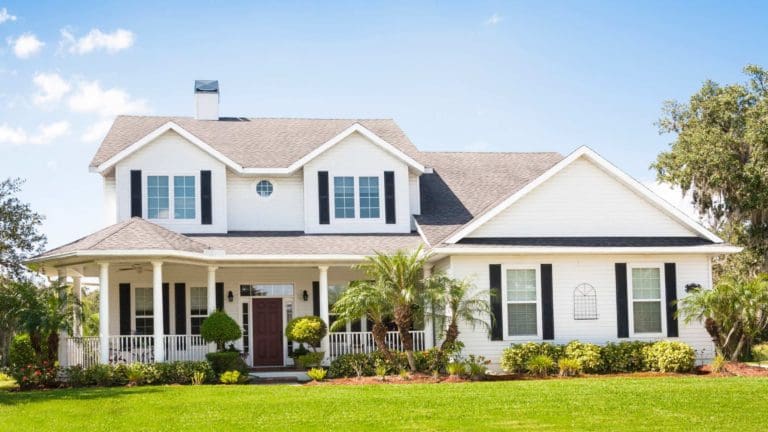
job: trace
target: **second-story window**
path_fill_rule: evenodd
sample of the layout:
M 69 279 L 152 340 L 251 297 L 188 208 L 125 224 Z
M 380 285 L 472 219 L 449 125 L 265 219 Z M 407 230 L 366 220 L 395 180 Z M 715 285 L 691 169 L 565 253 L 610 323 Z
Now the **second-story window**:
M 195 176 L 174 176 L 174 219 L 195 219 Z
M 348 176 L 338 176 L 334 178 L 334 210 L 335 218 L 339 219 L 344 218 L 355 218 L 354 197 L 354 177 Z
M 169 187 L 168 176 L 147 176 L 147 198 L 148 202 L 147 211 L 147 217 L 150 219 L 169 219 Z
M 379 186 L 379 177 L 359 177 L 359 198 L 360 218 L 380 218 Z

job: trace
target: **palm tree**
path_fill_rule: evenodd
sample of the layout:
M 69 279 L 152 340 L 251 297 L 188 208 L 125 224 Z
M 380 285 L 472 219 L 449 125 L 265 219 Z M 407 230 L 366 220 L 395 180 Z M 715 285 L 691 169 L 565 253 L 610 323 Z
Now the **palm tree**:
M 392 308 L 394 321 L 397 326 L 403 348 L 406 353 L 410 369 L 415 372 L 416 368 L 411 331 L 418 311 L 423 311 L 423 306 L 426 301 L 426 293 L 423 276 L 423 268 L 429 257 L 420 246 L 411 253 L 401 250 L 389 255 L 377 252 L 374 256 L 367 257 L 365 261 L 356 267 L 361 270 L 383 291 Z
M 333 306 L 333 310 L 338 319 L 331 325 L 332 332 L 341 329 L 349 322 L 367 318 L 373 322 L 372 335 L 377 348 L 390 362 L 393 357 L 386 344 L 387 328 L 385 322 L 392 317 L 392 308 L 386 296 L 386 292 L 380 284 L 375 281 L 353 281 L 349 286 L 340 296 Z
M 474 328 L 481 326 L 489 332 L 494 318 L 490 306 L 490 293 L 486 291 L 472 293 L 474 287 L 470 281 L 465 279 L 455 279 L 443 274 L 436 274 L 427 281 L 431 295 L 432 315 L 436 327 L 444 331 L 444 340 L 439 348 L 444 351 L 453 350 L 459 335 L 459 322 L 467 323 Z M 490 320 L 485 318 L 490 316 Z

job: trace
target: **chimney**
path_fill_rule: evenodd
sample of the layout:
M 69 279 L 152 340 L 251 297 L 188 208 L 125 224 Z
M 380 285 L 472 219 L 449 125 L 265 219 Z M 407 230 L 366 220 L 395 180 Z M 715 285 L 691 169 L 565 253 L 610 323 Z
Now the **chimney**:
M 219 120 L 219 85 L 217 80 L 195 80 L 195 105 L 196 113 L 195 118 L 199 120 Z

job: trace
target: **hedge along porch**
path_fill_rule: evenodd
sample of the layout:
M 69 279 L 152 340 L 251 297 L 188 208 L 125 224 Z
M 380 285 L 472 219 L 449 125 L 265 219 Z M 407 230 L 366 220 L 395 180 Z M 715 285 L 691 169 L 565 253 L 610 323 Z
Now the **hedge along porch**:
M 73 287 L 79 285 L 81 277 L 99 277 L 99 301 L 100 333 L 98 337 L 68 337 L 63 339 L 60 351 L 60 362 L 66 366 L 78 364 L 152 362 L 194 360 L 203 360 L 206 353 L 216 350 L 212 344 L 206 344 L 199 335 L 201 321 L 217 308 L 223 310 L 241 326 L 243 337 L 235 343 L 249 366 L 285 366 L 293 364 L 289 355 L 292 345 L 284 336 L 285 324 L 295 316 L 318 315 L 326 322 L 333 322 L 333 315 L 329 313 L 332 303 L 350 282 L 362 276 L 350 263 L 282 264 L 261 264 L 183 263 L 176 259 L 148 258 L 116 259 L 57 266 L 55 273 Z M 347 331 L 332 332 L 324 340 L 320 349 L 326 353 L 326 361 L 346 353 L 374 351 L 375 346 L 365 320 L 347 325 Z M 420 350 L 432 345 L 422 329 L 414 332 L 415 347 Z M 400 349 L 398 334 L 393 331 L 388 334 L 388 344 L 394 349 Z

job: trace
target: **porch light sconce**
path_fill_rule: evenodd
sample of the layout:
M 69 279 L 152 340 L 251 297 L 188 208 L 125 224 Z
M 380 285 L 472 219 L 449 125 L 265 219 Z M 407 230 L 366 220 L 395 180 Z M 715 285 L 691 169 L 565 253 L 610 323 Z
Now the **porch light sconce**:
M 227 298 L 230 303 L 234 301 L 234 296 L 232 291 L 230 290 L 228 293 Z
M 308 301 L 309 296 L 307 290 L 303 290 L 302 297 L 303 301 Z
M 689 283 L 685 285 L 685 289 L 686 293 L 689 293 L 699 291 L 702 287 L 700 284 L 696 283 Z

